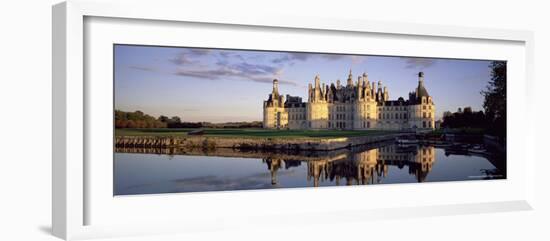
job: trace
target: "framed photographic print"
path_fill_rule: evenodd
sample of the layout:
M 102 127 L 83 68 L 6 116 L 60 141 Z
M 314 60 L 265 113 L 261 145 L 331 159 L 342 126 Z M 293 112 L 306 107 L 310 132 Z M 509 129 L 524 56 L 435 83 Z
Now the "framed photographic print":
M 500 179 L 506 179 L 506 61 L 406 57 L 202 48 L 114 44 L 114 98 L 115 114 L 114 195 L 147 194 L 327 186 Z M 353 68 L 370 69 L 366 72 L 354 75 Z M 384 83 L 369 76 L 395 79 Z M 326 84 L 320 76 L 328 76 L 335 80 Z
M 532 209 L 535 158 L 530 153 L 533 135 L 527 124 L 532 53 L 532 36 L 531 32 L 331 19 L 304 19 L 287 16 L 212 16 L 179 3 L 134 3 L 131 7 L 91 1 L 69 1 L 53 7 L 54 76 L 53 227 L 54 235 L 67 239 L 102 237 L 155 233 L 190 232 L 248 225 L 288 225 L 307 222 L 332 222 L 326 216 L 350 220 L 410 217 Z M 361 200 L 369 205 L 329 205 L 342 200 Z M 147 11 L 154 5 L 157 11 Z

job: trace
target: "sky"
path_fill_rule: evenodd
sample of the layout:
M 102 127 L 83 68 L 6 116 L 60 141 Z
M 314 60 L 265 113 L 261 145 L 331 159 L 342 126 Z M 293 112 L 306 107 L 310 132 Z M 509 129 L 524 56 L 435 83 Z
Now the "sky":
M 241 50 L 125 45 L 114 45 L 114 67 L 115 109 L 126 111 L 140 111 L 156 117 L 163 115 L 170 117 L 179 116 L 184 122 L 199 122 L 262 121 L 263 103 L 271 92 L 273 79 L 279 79 L 279 93 L 302 97 L 303 101 L 307 101 L 308 84 L 314 82 L 315 76 L 319 75 L 322 83 L 335 83 L 339 79 L 344 86 L 351 68 L 354 84 L 358 76 L 367 73 L 369 81 L 381 81 L 388 89 L 391 101 L 401 97 L 408 98 L 408 94 L 418 86 L 418 72 L 423 71 L 425 87 L 433 99 L 436 107 L 436 119 L 442 118 L 444 110 L 454 112 L 460 107 L 471 106 L 474 111 L 482 110 L 483 97 L 480 92 L 485 89 L 490 79 L 490 60 L 470 60 L 410 57 L 287 52 L 278 51 Z

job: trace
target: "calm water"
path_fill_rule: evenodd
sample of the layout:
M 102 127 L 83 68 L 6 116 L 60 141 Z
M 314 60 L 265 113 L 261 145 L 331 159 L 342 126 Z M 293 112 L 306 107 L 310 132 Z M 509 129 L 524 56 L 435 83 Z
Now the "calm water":
M 391 183 L 407 183 L 491 179 L 506 179 L 505 158 L 484 154 L 470 154 L 463 150 L 437 148 L 433 146 L 412 146 L 402 147 L 392 144 L 380 147 L 317 153 L 283 153 L 243 152 L 225 149 L 219 149 L 214 152 L 147 149 L 116 149 L 114 167 L 115 195 L 166 193 L 258 189 L 347 185 L 365 185 Z

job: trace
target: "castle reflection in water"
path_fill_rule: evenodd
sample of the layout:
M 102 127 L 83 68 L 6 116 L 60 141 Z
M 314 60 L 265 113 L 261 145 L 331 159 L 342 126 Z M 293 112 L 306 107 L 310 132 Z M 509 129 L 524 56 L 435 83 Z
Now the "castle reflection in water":
M 408 173 L 415 176 L 418 182 L 423 182 L 435 163 L 435 151 L 433 146 L 411 146 L 403 148 L 395 145 L 390 145 L 374 149 L 357 152 L 349 152 L 338 155 L 306 162 L 307 166 L 307 181 L 313 181 L 313 186 L 318 187 L 320 182 L 327 180 L 333 182 L 337 185 L 345 184 L 346 185 L 361 185 L 379 183 L 388 175 L 389 170 L 389 166 L 396 166 L 399 168 L 408 168 Z M 297 160 L 268 157 L 262 160 L 266 163 L 271 175 L 271 181 L 273 185 L 277 185 L 277 171 L 282 168 L 288 169 L 297 166 L 301 165 L 303 161 Z
M 334 185 L 360 185 L 381 183 L 389 174 L 391 166 L 407 170 L 409 175 L 414 176 L 417 182 L 423 182 L 436 162 L 436 152 L 433 146 L 414 145 L 410 146 L 391 145 L 371 146 L 349 149 L 344 149 L 326 152 L 285 152 L 281 151 L 275 152 L 270 152 L 255 150 L 242 150 L 218 148 L 213 150 L 195 149 L 173 149 L 145 148 L 115 148 L 117 153 L 138 153 L 172 155 L 229 157 L 250 158 L 262 160 L 271 176 L 271 185 L 275 187 L 279 186 L 278 173 L 282 170 L 304 167 L 301 165 L 307 165 L 307 183 L 311 186 L 319 187 L 321 183 L 328 181 Z

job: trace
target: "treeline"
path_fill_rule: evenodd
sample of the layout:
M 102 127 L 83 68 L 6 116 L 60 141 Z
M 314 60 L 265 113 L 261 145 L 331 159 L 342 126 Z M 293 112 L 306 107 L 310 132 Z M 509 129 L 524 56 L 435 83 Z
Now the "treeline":
M 462 110 L 460 107 L 457 112 L 452 113 L 448 111 L 444 113 L 443 120 L 441 126 L 444 128 L 481 128 L 486 129 L 490 123 L 489 119 L 487 117 L 483 111 L 474 112 L 471 107 L 466 107 Z
M 166 128 L 168 123 L 163 122 L 156 118 L 152 116 L 145 114 L 140 111 L 130 112 L 126 112 L 118 110 L 115 110 L 115 128 Z
M 177 116 L 169 117 L 162 115 L 157 118 L 146 114 L 140 111 L 130 112 L 126 112 L 118 110 L 115 110 L 115 128 L 261 128 L 263 123 L 259 121 L 247 122 L 233 122 L 221 123 L 199 122 L 182 122 L 180 117 Z

